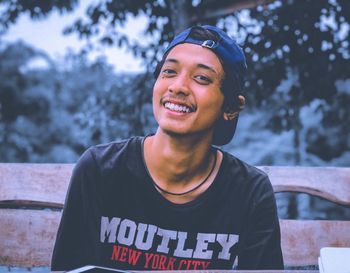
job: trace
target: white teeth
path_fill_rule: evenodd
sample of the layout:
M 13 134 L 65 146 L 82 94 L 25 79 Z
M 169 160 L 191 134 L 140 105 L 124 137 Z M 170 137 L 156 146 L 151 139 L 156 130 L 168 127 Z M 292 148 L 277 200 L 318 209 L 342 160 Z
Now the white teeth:
M 185 106 L 181 106 L 173 103 L 167 102 L 164 104 L 165 108 L 166 108 L 170 110 L 180 112 L 184 112 L 188 113 L 190 112 L 190 108 L 189 108 Z

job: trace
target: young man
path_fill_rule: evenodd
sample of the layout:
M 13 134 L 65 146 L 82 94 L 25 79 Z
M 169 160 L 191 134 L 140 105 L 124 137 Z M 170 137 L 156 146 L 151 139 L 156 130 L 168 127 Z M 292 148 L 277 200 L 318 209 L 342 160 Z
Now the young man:
M 52 258 L 52 270 L 66 270 L 89 264 L 125 269 L 151 270 L 232 269 L 238 256 L 238 269 L 282 269 L 283 265 L 280 243 L 280 233 L 273 190 L 266 174 L 212 145 L 224 145 L 232 139 L 236 127 L 239 111 L 244 107 L 244 97 L 239 95 L 242 90 L 244 73 L 246 69 L 245 58 L 242 51 L 233 40 L 218 28 L 210 26 L 188 28 L 176 37 L 169 46 L 155 72 L 157 78 L 153 89 L 153 102 L 154 114 L 159 126 L 155 134 L 147 137 L 135 137 L 128 140 L 95 146 L 86 151 L 77 164 L 73 173 Z

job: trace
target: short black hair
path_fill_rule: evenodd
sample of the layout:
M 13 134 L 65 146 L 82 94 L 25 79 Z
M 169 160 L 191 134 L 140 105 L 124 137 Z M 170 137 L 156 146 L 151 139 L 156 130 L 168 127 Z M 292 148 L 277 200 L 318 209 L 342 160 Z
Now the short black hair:
M 218 55 L 217 56 L 220 62 L 223 67 L 224 73 L 223 79 L 221 80 L 221 84 L 220 89 L 223 93 L 225 97 L 223 108 L 224 111 L 237 110 L 237 101 L 229 96 L 232 94 L 232 88 L 238 88 L 239 84 L 235 78 L 234 83 L 232 87 L 232 80 L 225 77 L 226 73 L 225 68 L 221 59 Z M 188 36 L 197 40 L 213 40 L 214 42 L 218 42 L 220 38 L 216 32 L 212 31 L 204 28 L 200 26 L 196 26 L 191 29 L 191 31 Z M 161 60 L 157 64 L 153 74 L 156 80 L 160 73 L 162 67 L 166 59 L 168 54 L 172 48 L 169 48 L 164 54 Z

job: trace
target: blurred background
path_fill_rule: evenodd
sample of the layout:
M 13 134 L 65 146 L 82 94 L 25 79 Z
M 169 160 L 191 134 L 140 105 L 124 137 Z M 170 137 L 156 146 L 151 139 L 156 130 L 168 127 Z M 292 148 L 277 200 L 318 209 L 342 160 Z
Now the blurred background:
M 245 88 L 247 101 L 246 107 L 240 118 L 235 137 L 224 149 L 253 165 L 350 166 L 350 54 L 349 49 L 350 33 L 350 0 L 220 0 L 152 0 L 148 1 L 76 0 L 0 0 L 0 162 L 68 163 L 76 162 L 82 152 L 92 145 L 154 132 L 156 127 L 152 111 L 151 99 L 154 80 L 152 72 L 164 49 L 176 33 L 193 24 L 213 24 L 222 28 L 242 46 L 245 52 L 249 69 Z M 311 205 L 316 209 L 311 218 L 350 218 L 349 208 L 327 209 L 332 206 L 301 195 L 285 194 L 278 198 L 279 214 L 283 217 L 306 218 L 310 217 L 307 207 Z

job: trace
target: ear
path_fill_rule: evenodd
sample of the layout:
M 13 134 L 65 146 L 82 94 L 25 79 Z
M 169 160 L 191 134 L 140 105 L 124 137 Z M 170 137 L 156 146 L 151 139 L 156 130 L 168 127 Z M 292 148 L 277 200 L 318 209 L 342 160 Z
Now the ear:
M 230 111 L 226 111 L 228 112 L 224 112 L 223 115 L 224 120 L 229 121 L 233 120 L 234 119 L 238 116 L 239 112 L 238 111 L 234 112 Z
M 244 108 L 245 104 L 245 100 L 244 96 L 240 95 L 238 96 L 239 104 L 239 109 L 237 111 L 229 110 L 225 111 L 223 114 L 223 116 L 224 120 L 229 121 L 235 119 Z
M 245 97 L 241 95 L 238 96 L 239 102 L 239 111 L 242 111 L 244 109 L 245 105 Z

